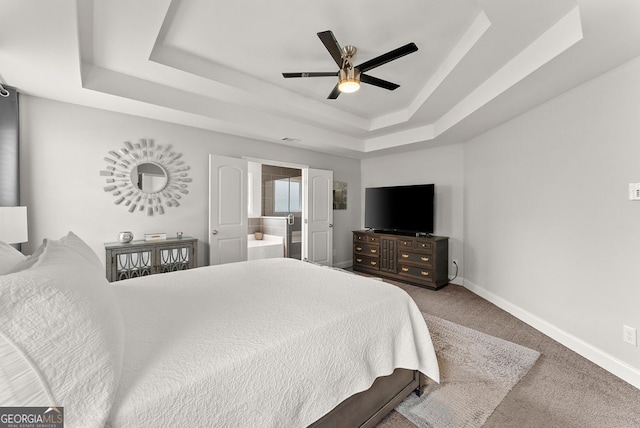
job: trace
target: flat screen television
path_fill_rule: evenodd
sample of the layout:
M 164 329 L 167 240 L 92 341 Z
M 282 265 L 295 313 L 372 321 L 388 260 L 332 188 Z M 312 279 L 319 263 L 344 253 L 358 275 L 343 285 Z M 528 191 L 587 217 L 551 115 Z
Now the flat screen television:
M 365 227 L 373 230 L 390 233 L 407 234 L 429 234 L 434 232 L 434 184 L 415 185 L 365 188 Z

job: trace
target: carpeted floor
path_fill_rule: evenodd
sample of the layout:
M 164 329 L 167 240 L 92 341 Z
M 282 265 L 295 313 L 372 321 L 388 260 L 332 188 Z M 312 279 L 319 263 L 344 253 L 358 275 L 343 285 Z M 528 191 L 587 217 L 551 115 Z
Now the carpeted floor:
M 408 292 L 414 298 L 421 311 L 538 351 L 542 354 L 535 364 L 507 395 L 487 420 L 483 427 L 552 428 L 640 428 L 640 390 L 618 378 L 463 287 L 451 284 L 437 291 L 433 291 L 399 283 L 393 283 Z M 408 428 L 416 426 L 394 411 L 379 423 L 377 428 Z
M 440 370 L 440 383 L 431 382 L 427 386 L 423 395 L 419 397 L 412 393 L 395 409 L 420 428 L 444 427 L 449 428 L 480 428 L 510 390 L 532 367 L 540 354 L 536 351 L 527 348 L 428 314 L 423 313 L 429 329 L 436 353 Z

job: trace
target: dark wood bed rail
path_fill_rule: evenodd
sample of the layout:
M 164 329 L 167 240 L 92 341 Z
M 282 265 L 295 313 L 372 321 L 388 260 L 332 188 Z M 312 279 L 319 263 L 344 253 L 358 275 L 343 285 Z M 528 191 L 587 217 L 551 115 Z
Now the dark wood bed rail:
M 320 419 L 309 426 L 309 428 L 339 428 L 362 427 L 369 428 L 374 426 L 410 394 L 415 391 L 420 396 L 423 392 L 428 378 L 417 371 L 404 369 L 397 369 L 390 375 L 377 378 L 369 389 L 349 397 Z

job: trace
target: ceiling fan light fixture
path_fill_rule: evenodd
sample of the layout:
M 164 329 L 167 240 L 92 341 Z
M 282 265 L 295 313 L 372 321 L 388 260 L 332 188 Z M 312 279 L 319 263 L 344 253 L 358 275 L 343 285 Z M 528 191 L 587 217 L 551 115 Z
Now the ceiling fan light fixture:
M 349 68 L 347 69 L 341 69 L 339 72 L 339 80 L 338 91 L 346 93 L 352 93 L 357 91 L 360 87 L 360 71 L 355 68 Z

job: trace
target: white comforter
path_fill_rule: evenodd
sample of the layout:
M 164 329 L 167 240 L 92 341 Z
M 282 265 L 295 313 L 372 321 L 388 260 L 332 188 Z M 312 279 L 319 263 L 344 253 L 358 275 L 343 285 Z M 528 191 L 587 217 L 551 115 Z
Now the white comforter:
M 215 266 L 124 281 L 113 286 L 125 320 L 126 338 L 122 377 L 108 427 L 187 426 L 196 427 L 304 427 L 318 419 L 347 397 L 369 388 L 376 377 L 390 374 L 396 368 L 417 369 L 435 381 L 439 381 L 439 370 L 427 327 L 414 301 L 400 288 L 378 281 L 290 259 L 269 259 Z

